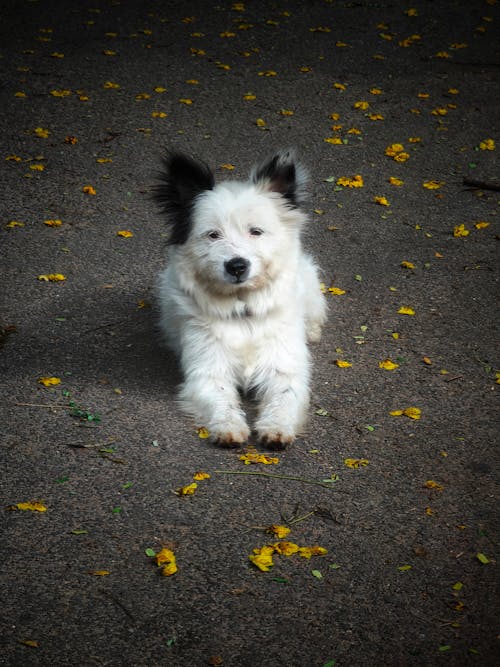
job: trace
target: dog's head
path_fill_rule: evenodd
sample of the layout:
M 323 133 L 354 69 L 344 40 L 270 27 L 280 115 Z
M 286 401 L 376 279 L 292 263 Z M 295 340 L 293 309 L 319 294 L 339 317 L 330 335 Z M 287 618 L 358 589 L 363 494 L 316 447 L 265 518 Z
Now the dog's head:
M 226 181 L 216 185 L 211 171 L 205 164 L 179 153 L 169 154 L 166 160 L 162 183 L 157 189 L 157 198 L 167 216 L 171 229 L 169 242 L 185 260 L 185 270 L 190 272 L 195 280 L 213 291 L 226 294 L 241 289 L 259 289 L 293 266 L 300 248 L 300 229 L 306 217 L 299 207 L 305 193 L 306 173 L 290 150 L 277 153 L 251 171 L 249 180 L 245 182 Z

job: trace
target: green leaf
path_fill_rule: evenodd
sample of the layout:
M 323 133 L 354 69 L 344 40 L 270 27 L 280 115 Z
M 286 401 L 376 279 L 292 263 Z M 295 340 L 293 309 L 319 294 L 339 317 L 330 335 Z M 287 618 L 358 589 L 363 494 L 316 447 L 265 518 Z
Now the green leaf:
M 438 651 L 441 652 L 446 652 L 451 650 L 451 645 L 442 645 L 438 647 Z
M 122 489 L 128 489 L 132 487 L 133 485 L 133 483 L 131 482 L 126 482 L 122 487 Z
M 70 531 L 71 534 L 76 535 L 81 535 L 88 534 L 88 531 L 84 529 L 77 529 Z
M 69 476 L 67 475 L 65 475 L 55 480 L 55 482 L 61 484 L 65 483 L 69 480 Z
M 167 647 L 169 647 L 173 646 L 174 643 L 175 645 L 176 639 L 177 638 L 173 637 L 169 639 L 168 639 L 166 643 Z
M 456 591 L 460 591 L 463 587 L 463 583 L 461 582 L 456 582 L 452 587 L 452 589 Z
M 340 568 L 341 566 L 341 565 L 337 563 L 333 563 L 329 565 L 330 568 L 335 570 Z
M 155 550 L 151 548 L 146 548 L 145 550 L 145 554 L 149 557 L 154 557 L 156 554 Z
M 287 581 L 286 579 L 277 577 L 278 578 L 274 578 L 271 580 L 277 583 L 284 583 L 284 584 L 288 583 L 288 579 Z
M 322 573 L 318 570 L 312 570 L 311 573 L 314 577 L 318 579 L 322 579 L 323 577 Z
M 412 567 L 411 565 L 403 565 L 398 567 L 398 570 L 402 572 L 407 571 L 413 568 Z
M 321 480 L 322 483 L 334 483 L 338 481 L 339 481 L 340 478 L 338 474 L 332 474 L 330 478 L 326 478 Z
M 334 667 L 335 663 L 336 665 L 336 660 L 333 659 L 324 664 L 323 667 Z
M 480 552 L 476 554 L 476 558 L 483 564 L 488 564 L 490 561 L 488 557 L 483 553 L 480 553 Z
M 326 178 L 325 177 L 324 182 L 326 182 L 331 183 L 335 181 L 335 176 L 330 176 Z
M 315 413 L 316 414 L 320 416 L 329 416 L 329 415 L 328 411 L 323 408 L 320 408 L 316 410 Z
M 122 510 L 122 508 L 118 506 L 119 507 L 116 507 L 111 510 L 113 514 L 114 513 L 120 513 Z
M 356 281 L 361 282 L 362 280 L 362 276 L 360 274 L 356 274 L 354 277 Z
M 365 425 L 365 427 L 368 431 L 373 432 L 375 429 L 375 427 L 371 425 Z

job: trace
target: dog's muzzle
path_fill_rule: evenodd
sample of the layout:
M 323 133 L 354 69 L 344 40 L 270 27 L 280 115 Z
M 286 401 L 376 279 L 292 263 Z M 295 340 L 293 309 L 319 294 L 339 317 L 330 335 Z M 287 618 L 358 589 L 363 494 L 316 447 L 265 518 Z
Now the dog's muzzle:
M 243 283 L 248 277 L 250 269 L 250 262 L 242 257 L 236 257 L 226 262 L 225 261 L 224 266 L 225 270 L 230 282 L 235 283 Z

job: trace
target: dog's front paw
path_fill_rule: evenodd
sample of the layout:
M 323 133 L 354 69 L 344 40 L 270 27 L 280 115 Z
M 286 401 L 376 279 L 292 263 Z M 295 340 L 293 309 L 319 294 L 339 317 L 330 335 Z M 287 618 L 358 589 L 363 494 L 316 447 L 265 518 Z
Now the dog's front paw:
M 241 425 L 235 424 L 226 424 L 228 425 L 219 426 L 209 430 L 211 440 L 213 443 L 225 448 L 236 448 L 242 446 L 249 440 L 250 432 L 246 424 Z
M 270 431 L 270 432 L 259 434 L 259 442 L 262 447 L 272 450 L 277 451 L 286 449 L 294 440 L 295 438 L 294 434 L 277 431 Z

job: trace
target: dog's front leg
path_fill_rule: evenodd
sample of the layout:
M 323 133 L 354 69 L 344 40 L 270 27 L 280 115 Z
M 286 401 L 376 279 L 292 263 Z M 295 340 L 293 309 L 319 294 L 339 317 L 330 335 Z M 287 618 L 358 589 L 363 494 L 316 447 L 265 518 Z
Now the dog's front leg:
M 276 370 L 269 374 L 264 384 L 260 386 L 258 393 L 259 405 L 259 415 L 256 426 L 259 439 L 262 444 L 273 449 L 283 449 L 294 440 L 305 420 L 309 404 L 308 369 L 307 361 L 302 368 L 294 372 Z
M 208 430 L 212 441 L 226 446 L 236 446 L 247 441 L 250 434 L 240 402 L 240 398 L 233 370 L 224 351 L 211 341 L 211 344 L 201 349 L 183 349 L 182 362 L 185 378 L 179 396 L 183 409 L 196 420 L 197 425 Z

